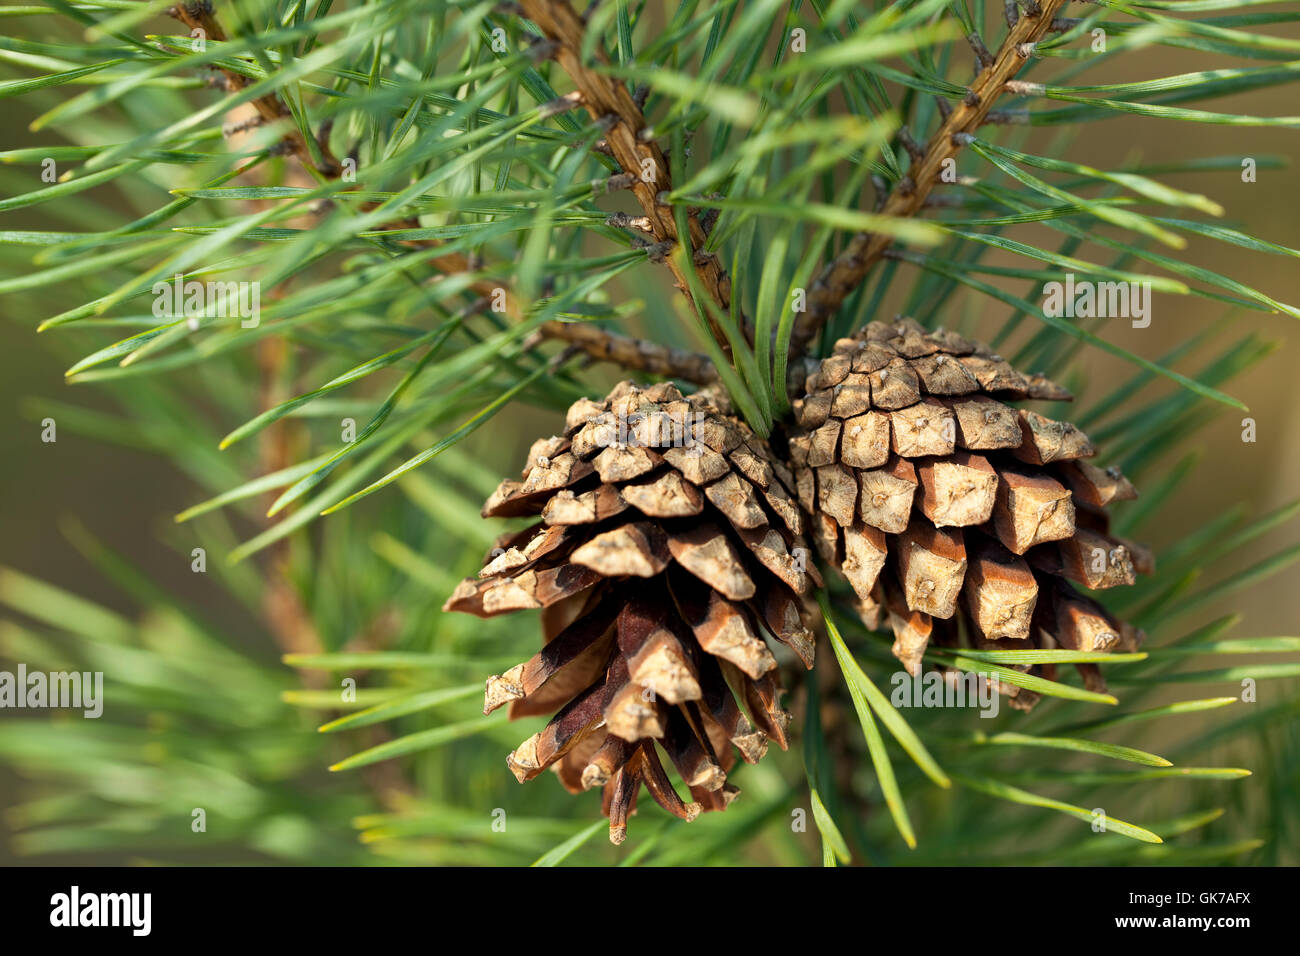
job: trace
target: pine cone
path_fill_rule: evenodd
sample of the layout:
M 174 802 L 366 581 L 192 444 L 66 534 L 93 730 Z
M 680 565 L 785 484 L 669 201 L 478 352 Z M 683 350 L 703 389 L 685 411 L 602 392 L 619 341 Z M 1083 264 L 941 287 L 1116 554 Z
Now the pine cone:
M 484 616 L 541 607 L 545 646 L 534 658 L 486 681 L 485 714 L 509 702 L 511 717 L 555 714 L 545 729 L 517 747 L 507 764 L 522 783 L 551 767 L 571 793 L 602 785 L 612 842 L 621 843 L 642 782 L 665 810 L 690 821 L 702 810 L 723 810 L 739 791 L 726 780 L 736 751 L 750 764 L 764 756 L 770 738 L 785 750 L 788 714 L 781 709 L 776 659 L 761 635 L 765 630 L 812 667 L 813 637 L 802 596 L 821 581 L 807 559 L 792 475 L 748 427 L 719 408 L 726 401 L 703 393 L 686 398 L 670 383 L 641 389 L 623 382 L 602 401 L 579 400 L 567 413 L 565 433 L 533 444 L 521 481 L 505 480 L 482 509 L 485 517 L 541 516 L 540 524 L 503 536 L 477 579 L 463 581 L 444 608 Z M 654 744 L 666 752 L 694 799 L 685 803 L 673 788 Z
M 1070 399 L 1066 390 L 1042 377 L 1021 375 L 988 348 L 943 329 L 929 333 L 910 319 L 891 325 L 874 322 L 852 338 L 842 339 L 807 378 L 805 396 L 793 404 L 798 426 L 788 438 L 798 498 L 810 518 L 809 534 L 825 562 L 841 571 L 856 593 L 863 622 L 873 630 L 887 618 L 895 637 L 893 652 L 915 678 L 927 645 L 960 646 L 963 634 L 975 648 L 1019 649 L 1053 647 L 1091 651 L 1135 650 L 1142 634 L 1115 619 L 1068 582 L 1093 590 L 1133 583 L 1135 572 L 1151 573 L 1152 558 L 1145 549 L 1109 535 L 1106 504 L 1136 497 L 1134 487 L 1114 468 L 1103 470 L 1085 461 L 1096 449 L 1075 426 L 1003 404 L 1006 399 Z M 1028 710 L 1039 695 L 999 681 L 1013 706 Z M 1078 664 L 1088 689 L 1105 689 L 1096 664 Z M 1053 677 L 1053 665 L 1038 665 L 1032 672 Z

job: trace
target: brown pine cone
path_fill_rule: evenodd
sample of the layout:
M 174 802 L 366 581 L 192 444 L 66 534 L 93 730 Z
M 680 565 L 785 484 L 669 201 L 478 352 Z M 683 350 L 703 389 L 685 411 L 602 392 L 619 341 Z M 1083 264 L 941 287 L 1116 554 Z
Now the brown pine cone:
M 736 751 L 751 764 L 764 756 L 769 738 L 785 749 L 788 714 L 781 708 L 776 659 L 763 637 L 765 631 L 793 650 L 808 668 L 813 664 L 813 637 L 802 596 L 821 581 L 807 560 L 792 476 L 747 426 L 717 406 L 724 401 L 703 393 L 686 398 L 670 383 L 640 389 L 623 382 L 602 401 L 580 400 L 569 409 L 564 434 L 535 442 L 520 481 L 505 480 L 482 509 L 485 517 L 541 516 L 540 523 L 503 537 L 478 578 L 463 581 L 444 608 L 484 616 L 540 607 L 545 647 L 533 658 L 487 681 L 485 714 L 509 702 L 511 717 L 555 713 L 549 724 L 510 754 L 507 765 L 522 783 L 551 767 L 571 793 L 602 785 L 612 842 L 621 843 L 642 782 L 667 811 L 690 821 L 702 810 L 723 810 L 739 791 L 726 781 Z M 659 759 L 656 743 L 670 759 L 693 798 L 681 800 Z
M 1066 390 L 1040 376 L 1023 376 L 987 347 L 945 330 L 928 332 L 910 319 L 890 325 L 873 322 L 852 338 L 842 339 L 807 378 L 805 395 L 793 404 L 798 426 L 788 438 L 798 497 L 810 520 L 809 534 L 825 562 L 841 571 L 856 593 L 864 623 L 874 629 L 887 619 L 895 636 L 894 655 L 917 677 L 927 645 L 1015 649 L 1054 647 L 1092 651 L 1136 648 L 1142 635 L 1078 591 L 1070 582 L 1093 590 L 1133 583 L 1136 572 L 1151 573 L 1152 557 L 1144 548 L 1108 535 L 1108 503 L 1137 497 L 1133 486 L 1114 468 L 1103 470 L 1086 461 L 1096 450 L 1078 428 L 1005 403 L 1017 399 L 1069 399 Z M 1013 706 L 1029 709 L 1039 695 L 1000 681 Z M 1105 689 L 1096 664 L 1078 664 L 1088 688 Z M 1039 665 L 1032 672 L 1052 677 L 1053 665 Z

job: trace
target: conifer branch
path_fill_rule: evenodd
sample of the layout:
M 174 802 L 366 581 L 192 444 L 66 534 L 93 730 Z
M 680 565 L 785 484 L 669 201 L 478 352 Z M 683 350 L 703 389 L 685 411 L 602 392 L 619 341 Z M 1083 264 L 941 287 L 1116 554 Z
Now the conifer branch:
M 913 162 L 908 175 L 897 183 L 879 212 L 894 218 L 913 217 L 922 209 L 946 161 L 955 157 L 962 145 L 957 134 L 973 133 L 988 119 L 995 101 L 1006 85 L 1029 59 L 1034 44 L 1046 35 L 1065 0 L 1044 0 L 1043 4 L 1030 3 L 1024 14 L 1016 18 L 989 66 L 981 70 L 964 98 L 945 112 L 942 125 L 927 145 L 923 159 Z M 847 297 L 860 283 L 893 242 L 888 235 L 864 232 L 856 234 L 842 253 L 826 265 L 809 290 L 807 308 L 795 323 L 790 344 L 792 356 L 800 356 Z
M 547 337 L 568 342 L 594 358 L 615 363 L 626 369 L 642 371 L 652 375 L 679 379 L 703 385 L 718 381 L 716 367 L 707 356 L 612 332 L 584 322 L 551 321 L 543 325 L 541 331 Z
M 282 140 L 284 150 L 295 157 L 307 167 L 328 178 L 336 177 L 342 170 L 342 166 L 333 155 L 324 141 L 318 141 L 315 155 L 300 129 L 291 123 L 291 127 Z M 219 42 L 227 41 L 227 36 L 216 16 L 210 0 L 193 0 L 175 6 L 168 12 L 192 31 L 201 29 L 204 39 Z M 280 98 L 273 93 L 255 99 L 251 102 L 262 122 L 291 121 L 291 113 Z M 245 87 L 250 80 L 233 70 L 219 68 L 224 77 L 226 89 L 233 92 Z M 318 154 L 320 162 L 315 162 Z
M 673 189 L 667 162 L 637 102 L 621 81 L 592 69 L 581 59 L 586 23 L 566 0 L 521 0 L 520 9 L 555 45 L 554 58 L 569 75 L 583 97 L 583 104 L 596 122 L 610 125 L 604 140 L 621 168 L 636 179 L 631 188 L 645 214 L 650 232 L 657 243 L 678 243 L 679 236 L 672 208 L 660 198 Z M 693 209 L 687 218 L 694 267 L 701 284 L 719 311 L 726 316 L 731 311 L 731 281 L 717 256 L 704 250 L 708 233 Z M 729 352 L 727 338 L 703 303 L 692 303 L 707 322 L 723 352 Z M 664 256 L 680 290 L 690 299 L 690 283 L 677 259 Z M 603 63 L 603 54 L 596 50 L 594 56 Z
M 589 324 L 558 321 L 546 322 L 539 330 L 543 337 L 567 342 L 596 359 L 615 363 L 627 369 L 658 376 L 678 378 L 697 384 L 708 384 L 717 380 L 717 370 L 706 356 L 611 332 Z M 227 38 L 209 0 L 198 0 L 174 6 L 170 13 L 192 30 L 202 30 L 205 38 L 220 42 Z M 330 178 L 340 175 L 343 168 L 324 141 L 318 144 L 323 163 L 316 165 L 302 132 L 295 127 L 284 137 L 285 151 L 300 161 L 304 166 Z M 253 104 L 263 121 L 282 120 L 290 115 L 279 96 L 272 94 L 254 100 Z M 456 254 L 433 259 L 432 266 L 445 275 L 461 274 L 471 270 L 471 264 L 465 255 Z M 499 286 L 489 279 L 472 284 L 471 288 L 486 301 L 494 298 Z M 223 69 L 227 90 L 239 90 L 247 84 L 247 78 L 233 71 Z M 390 229 L 418 229 L 421 225 L 417 217 L 408 217 L 389 225 Z M 609 188 L 622 187 L 625 179 L 649 188 L 639 176 L 629 171 L 610 184 Z M 440 240 L 408 240 L 401 243 L 409 247 L 427 248 L 443 245 Z M 512 318 L 523 319 L 523 310 L 507 299 L 507 312 Z M 663 169 L 663 159 L 656 146 L 653 153 Z M 671 224 L 671 215 L 665 212 L 663 218 Z
M 542 324 L 537 331 L 541 337 L 566 342 L 595 359 L 615 363 L 626 369 L 663 377 L 680 379 L 701 385 L 715 382 L 718 377 L 716 368 L 707 356 L 610 331 L 588 322 L 552 320 Z M 448 276 L 472 272 L 472 264 L 466 255 L 455 253 L 434 259 L 431 264 L 440 272 Z M 472 283 L 469 288 L 485 303 L 496 300 L 502 285 L 494 280 L 485 278 Z M 527 317 L 517 297 L 505 296 L 504 313 L 513 320 L 520 321 Z M 406 244 L 428 248 L 443 244 L 438 240 L 416 240 Z M 419 221 L 412 221 L 403 228 L 419 228 Z
M 552 320 L 542 324 L 537 331 L 541 337 L 566 342 L 595 359 L 614 363 L 626 369 L 663 377 L 680 379 L 701 385 L 714 383 L 718 378 L 716 368 L 707 356 L 610 331 L 588 322 L 571 322 Z M 435 258 L 431 264 L 440 272 L 448 276 L 472 272 L 472 265 L 467 256 L 457 253 Z M 495 300 L 502 285 L 490 279 L 481 279 L 472 283 L 469 288 L 485 303 Z M 526 318 L 526 312 L 515 297 L 505 296 L 504 313 L 516 322 Z M 406 244 L 428 248 L 443 244 L 438 240 L 416 240 Z M 403 228 L 419 228 L 419 221 L 410 221 Z

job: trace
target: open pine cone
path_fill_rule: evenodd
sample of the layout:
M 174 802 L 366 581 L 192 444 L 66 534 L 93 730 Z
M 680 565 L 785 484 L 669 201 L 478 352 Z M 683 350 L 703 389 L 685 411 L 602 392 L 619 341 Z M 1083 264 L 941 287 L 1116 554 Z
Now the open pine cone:
M 948 331 L 928 332 L 910 319 L 891 325 L 874 322 L 852 338 L 842 339 L 808 377 L 805 396 L 793 403 L 798 426 L 788 439 L 799 501 L 810 517 L 809 533 L 824 561 L 842 572 L 858 596 L 863 621 L 873 629 L 887 619 L 895 636 L 894 655 L 917 677 L 927 645 L 958 646 L 963 629 L 974 647 L 1016 649 L 1052 647 L 1090 651 L 1135 650 L 1142 634 L 1113 617 L 1069 582 L 1094 590 L 1134 583 L 1135 572 L 1150 573 L 1152 559 L 1146 550 L 1109 535 L 1107 504 L 1137 496 L 1133 486 L 1114 468 L 1103 470 L 1085 461 L 1096 449 L 1078 428 L 1003 402 L 1020 399 L 1068 399 L 1068 392 L 1042 377 L 1021 375 L 988 348 Z M 1039 695 L 999 681 L 1013 706 L 1029 709 Z M 1088 688 L 1105 689 L 1096 664 L 1078 664 Z M 1053 665 L 1037 665 L 1033 672 L 1052 677 Z
M 690 821 L 702 810 L 723 810 L 738 792 L 725 778 L 737 752 L 751 764 L 762 757 L 770 740 L 787 747 L 776 660 L 762 636 L 766 630 L 811 667 L 814 648 L 802 596 L 820 581 L 805 556 L 792 476 L 745 424 L 725 413 L 725 400 L 703 393 L 686 398 L 670 383 L 641 389 L 623 382 L 602 401 L 579 400 L 567 412 L 565 434 L 534 443 L 520 481 L 505 480 L 482 509 L 485 517 L 541 516 L 541 522 L 503 537 L 478 578 L 465 580 L 445 607 L 486 617 L 527 608 L 541 608 L 545 645 L 538 655 L 487 681 L 485 713 L 508 703 L 512 717 L 555 713 L 546 728 L 518 746 L 507 762 L 521 783 L 551 767 L 571 793 L 602 785 L 612 842 L 621 843 L 642 782 L 665 810 Z M 681 800 L 660 761 L 655 744 L 665 752 L 692 794 L 691 803 Z

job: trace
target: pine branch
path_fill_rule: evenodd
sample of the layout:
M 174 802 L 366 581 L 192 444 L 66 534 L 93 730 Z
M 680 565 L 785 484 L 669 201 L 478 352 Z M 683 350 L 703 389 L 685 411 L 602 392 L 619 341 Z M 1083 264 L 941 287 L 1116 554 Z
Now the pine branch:
M 631 188 L 645 214 L 647 227 L 656 242 L 677 244 L 679 237 L 672 209 L 659 198 L 673 189 L 666 158 L 653 137 L 640 106 L 621 81 L 597 71 L 584 64 L 581 53 L 587 25 L 567 0 L 521 0 L 522 11 L 556 46 L 554 57 L 573 80 L 583 98 L 583 104 L 596 122 L 609 127 L 604 140 L 621 168 L 635 179 Z M 707 233 L 697 214 L 692 210 L 687 217 L 690 246 L 694 253 L 693 264 L 702 285 L 722 315 L 731 311 L 731 281 L 717 256 L 704 250 Z M 707 319 L 713 336 L 725 353 L 729 353 L 727 338 L 703 303 L 693 303 L 698 312 Z M 690 299 L 690 283 L 678 261 L 671 256 L 664 256 L 680 290 Z M 598 63 L 604 63 L 603 54 L 595 52 Z
M 1008 83 L 1028 60 L 1034 45 L 1050 31 L 1055 16 L 1066 0 L 1044 0 L 1043 4 L 1029 3 L 1027 12 L 1015 20 L 990 64 L 981 70 L 964 99 L 946 111 L 942 125 L 926 147 L 922 157 L 913 161 L 909 174 L 897 183 L 879 211 L 884 215 L 899 218 L 913 217 L 922 209 L 947 160 L 953 159 L 963 146 L 958 134 L 975 132 L 989 117 L 995 102 Z M 856 234 L 842 253 L 825 266 L 809 290 L 807 308 L 795 323 L 790 344 L 792 356 L 801 355 L 835 312 L 892 244 L 890 236 L 864 232 Z M 978 53 L 984 43 L 971 43 Z
M 545 336 L 569 342 L 596 359 L 612 362 L 630 370 L 639 370 L 654 375 L 680 379 L 702 385 L 716 382 L 718 378 L 717 370 L 711 360 L 706 356 L 684 350 L 666 347 L 653 342 L 622 335 L 595 326 L 589 323 L 553 321 L 542 326 L 541 331 Z
M 323 140 L 315 144 L 321 161 L 318 165 L 310 147 L 301 131 L 293 125 L 282 141 L 284 150 L 295 157 L 307 167 L 331 179 L 342 173 L 342 167 Z M 171 7 L 170 14 L 183 23 L 192 31 L 201 30 L 206 40 L 224 42 L 228 37 L 216 17 L 211 0 L 195 0 Z M 291 113 L 280 98 L 273 93 L 251 101 L 263 123 L 291 119 Z M 237 91 L 248 85 L 249 80 L 241 74 L 221 68 L 227 91 Z
M 707 356 L 610 331 L 587 322 L 571 322 L 552 320 L 542 324 L 537 331 L 542 337 L 566 342 L 595 359 L 614 363 L 626 369 L 663 377 L 676 378 L 702 385 L 713 383 L 718 379 L 716 368 Z M 431 264 L 446 276 L 471 272 L 472 265 L 467 257 L 457 253 L 436 258 Z M 484 304 L 494 300 L 501 286 L 489 278 L 472 282 L 470 288 Z M 522 320 L 526 315 L 515 297 L 506 296 L 505 314 L 514 320 Z M 439 240 L 420 240 L 407 243 L 412 246 L 433 247 L 443 245 Z M 419 221 L 412 220 L 402 228 L 419 228 Z
M 570 343 L 595 359 L 612 362 L 628 369 L 659 376 L 679 378 L 696 384 L 710 384 L 718 379 L 716 368 L 706 356 L 611 332 L 589 324 L 552 321 L 540 326 L 541 336 Z M 173 7 L 170 13 L 192 30 L 202 30 L 207 38 L 219 42 L 227 38 L 209 0 L 198 0 Z M 317 143 L 324 162 L 317 166 L 302 133 L 295 127 L 284 138 L 284 150 L 306 166 L 329 178 L 336 178 L 344 170 L 324 141 Z M 289 111 L 278 96 L 271 94 L 252 101 L 263 121 L 281 120 L 289 116 Z M 456 253 L 433 260 L 432 265 L 446 276 L 470 272 L 471 264 L 467 257 Z M 470 286 L 485 302 L 494 298 L 499 285 L 485 279 Z M 612 178 L 608 188 L 625 188 L 633 181 L 647 188 L 636 173 L 631 171 Z M 230 70 L 222 70 L 229 90 L 242 89 L 248 82 L 247 78 Z M 388 229 L 418 229 L 421 225 L 417 217 L 408 217 L 384 227 Z M 415 240 L 401 243 L 412 248 L 428 248 L 443 245 L 440 240 Z M 562 98 L 555 103 L 555 112 L 572 107 L 578 98 Z M 507 300 L 507 314 L 516 319 L 523 318 L 523 311 Z M 663 159 L 656 146 L 654 153 L 662 169 Z M 671 225 L 671 216 L 666 212 L 663 219 Z M 366 208 L 373 209 L 378 204 L 370 203 Z M 661 231 L 651 230 L 658 237 Z

